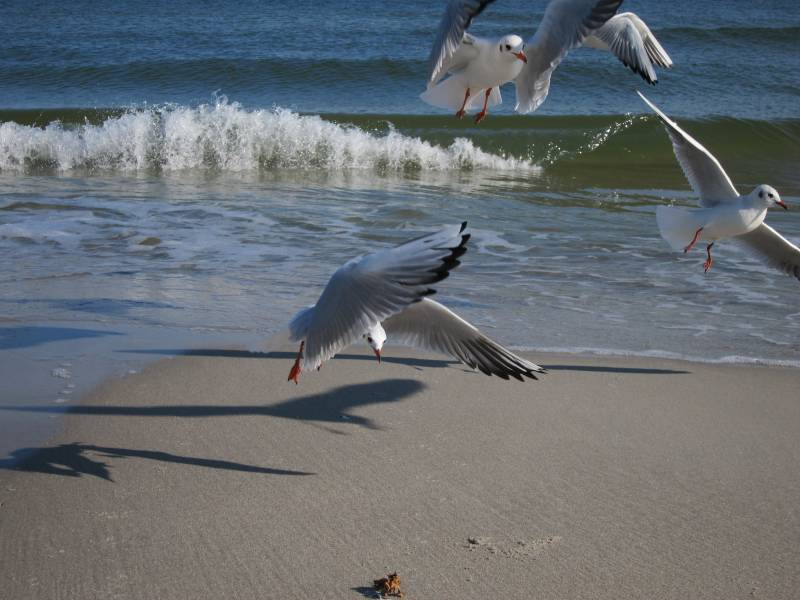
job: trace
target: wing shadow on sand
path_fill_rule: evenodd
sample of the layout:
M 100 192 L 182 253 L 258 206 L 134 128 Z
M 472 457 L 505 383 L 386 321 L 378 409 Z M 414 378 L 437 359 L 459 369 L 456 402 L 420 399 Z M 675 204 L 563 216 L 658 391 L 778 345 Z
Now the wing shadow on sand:
M 245 350 L 219 349 L 208 348 L 206 349 L 140 349 L 120 350 L 120 352 L 139 354 L 149 354 L 173 356 L 191 356 L 236 358 L 293 360 L 297 357 L 297 352 L 272 351 L 268 352 L 253 352 Z M 381 362 L 419 367 L 444 367 L 450 365 L 459 365 L 458 361 L 444 359 L 443 360 L 388 356 L 384 354 Z M 355 360 L 377 362 L 373 354 L 337 354 L 332 361 L 345 360 Z
M 71 443 L 54 447 L 32 448 L 22 448 L 11 453 L 12 458 L 0 460 L 0 469 L 33 472 L 74 477 L 89 475 L 113 482 L 108 465 L 91 454 L 106 458 L 135 458 L 243 472 L 276 475 L 313 475 L 314 473 L 257 466 L 222 460 L 182 456 L 165 452 L 98 446 L 89 444 Z
M 349 413 L 354 408 L 373 404 L 397 402 L 419 392 L 426 387 L 422 382 L 411 379 L 390 379 L 381 381 L 342 386 L 323 393 L 308 395 L 271 405 L 250 404 L 246 405 L 190 405 L 106 406 L 78 405 L 66 408 L 62 406 L 0 406 L 0 410 L 9 410 L 39 413 L 67 413 L 75 415 L 198 418 L 235 416 L 274 417 L 311 422 L 334 423 L 352 423 L 376 430 L 381 428 L 370 419 Z

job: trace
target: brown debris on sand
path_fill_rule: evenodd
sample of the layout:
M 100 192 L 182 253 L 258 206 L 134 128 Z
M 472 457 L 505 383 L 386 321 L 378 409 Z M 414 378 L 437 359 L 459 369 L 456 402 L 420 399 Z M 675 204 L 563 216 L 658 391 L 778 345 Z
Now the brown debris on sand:
M 386 577 L 380 579 L 374 580 L 374 586 L 381 596 L 393 596 L 402 598 L 405 594 L 400 589 L 401 581 L 396 571 Z

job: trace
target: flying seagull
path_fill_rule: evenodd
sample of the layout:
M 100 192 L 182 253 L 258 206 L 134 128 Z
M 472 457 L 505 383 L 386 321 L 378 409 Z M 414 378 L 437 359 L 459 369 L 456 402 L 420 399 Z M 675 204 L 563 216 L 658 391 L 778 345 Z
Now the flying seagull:
M 468 109 L 477 108 L 483 100 L 483 108 L 476 116 L 476 123 L 485 118 L 488 107 L 502 102 L 499 87 L 508 81 L 515 80 L 517 99 L 516 111 L 522 113 L 534 111 L 547 97 L 552 73 L 570 49 L 583 45 L 611 51 L 624 63 L 650 83 L 658 81 L 652 63 L 670 68 L 672 61 L 644 22 L 633 13 L 614 14 L 623 0 L 551 0 L 535 34 L 526 45 L 518 35 L 507 35 L 497 39 L 480 38 L 465 32 L 471 23 L 493 0 L 450 0 L 447 5 L 429 59 L 430 72 L 426 91 L 420 96 L 424 101 L 435 106 L 457 110 L 456 114 L 460 119 Z
M 707 242 L 707 256 L 703 270 L 708 271 L 712 265 L 711 249 L 716 241 L 732 237 L 747 250 L 771 266 L 800 279 L 800 249 L 764 222 L 768 208 L 777 206 L 788 209 L 774 188 L 763 183 L 746 195 L 740 195 L 718 161 L 710 152 L 640 93 L 644 102 L 652 109 L 663 123 L 672 142 L 674 153 L 692 188 L 699 195 L 701 208 L 695 209 L 661 205 L 656 208 L 657 223 L 662 236 L 673 249 L 688 252 L 699 242 Z
M 451 270 L 460 264 L 458 258 L 466 252 L 466 244 L 470 236 L 463 225 L 450 226 L 400 245 L 350 260 L 333 274 L 315 305 L 299 311 L 289 323 L 290 341 L 301 342 L 298 354 L 287 379 L 298 383 L 302 372 L 316 369 L 345 347 L 361 339 L 370 346 L 380 362 L 383 344 L 387 339 L 446 354 L 488 375 L 496 375 L 504 379 L 512 377 L 522 381 L 525 376 L 536 380 L 536 373 L 543 373 L 544 369 L 512 353 L 483 334 L 476 328 L 442 305 L 427 297 L 436 292 L 429 286 L 446 278 Z

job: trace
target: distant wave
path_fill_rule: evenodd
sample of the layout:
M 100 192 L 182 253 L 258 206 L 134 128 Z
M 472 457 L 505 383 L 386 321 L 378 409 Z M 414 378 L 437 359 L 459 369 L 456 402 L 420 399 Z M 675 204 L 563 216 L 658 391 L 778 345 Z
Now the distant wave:
M 225 82 L 228 86 L 243 82 L 263 86 L 291 83 L 317 86 L 326 81 L 340 83 L 359 80 L 365 77 L 408 78 L 421 77 L 426 64 L 423 60 L 401 59 L 389 57 L 348 58 L 289 57 L 285 58 L 184 58 L 84 64 L 42 63 L 29 64 L 26 60 L 10 65 L 0 65 L 0 79 L 48 85 L 122 85 L 129 86 L 161 84 L 172 87 L 188 82 L 205 81 Z
M 483 151 L 466 138 L 456 138 L 448 144 L 437 144 L 403 134 L 390 127 L 386 131 L 373 133 L 352 125 L 340 125 L 315 116 L 304 116 L 284 109 L 250 110 L 224 100 L 196 107 L 178 106 L 133 110 L 106 117 L 101 122 L 66 125 L 56 120 L 42 127 L 8 121 L 0 123 L 0 172 L 60 172 L 76 170 L 133 172 L 138 171 L 166 172 L 188 170 L 211 170 L 240 172 L 277 169 L 304 169 L 330 171 L 365 169 L 388 172 L 495 170 L 535 171 L 537 167 L 530 161 Z
M 679 35 L 699 38 L 718 37 L 735 37 L 747 41 L 758 40 L 770 43 L 785 41 L 795 43 L 800 35 L 800 27 L 794 26 L 787 27 L 718 27 L 714 28 L 702 27 L 674 27 L 653 30 L 656 35 L 665 34 L 669 36 Z

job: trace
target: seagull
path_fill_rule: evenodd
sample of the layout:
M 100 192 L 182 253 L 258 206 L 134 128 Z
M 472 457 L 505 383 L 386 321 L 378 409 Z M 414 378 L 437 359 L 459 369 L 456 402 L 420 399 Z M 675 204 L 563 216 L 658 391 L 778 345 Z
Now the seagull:
M 637 92 L 663 123 L 672 142 L 674 153 L 691 186 L 699 196 L 701 209 L 693 209 L 671 206 L 658 206 L 656 210 L 657 223 L 662 236 L 673 249 L 688 252 L 700 241 L 707 242 L 707 258 L 703 265 L 706 273 L 713 264 L 711 249 L 716 241 L 732 237 L 747 250 L 774 268 L 800 279 L 800 248 L 786 239 L 764 222 L 768 208 L 778 206 L 789 209 L 772 186 L 762 184 L 746 195 L 740 195 L 716 158 L 704 147 L 669 118 L 642 94 Z
M 472 325 L 441 304 L 429 298 L 436 291 L 428 286 L 446 278 L 451 270 L 460 264 L 458 258 L 465 253 L 470 234 L 465 232 L 466 222 L 412 240 L 400 245 L 350 260 L 333 274 L 315 305 L 300 310 L 289 323 L 289 341 L 300 342 L 300 348 L 287 380 L 298 383 L 302 372 L 316 369 L 345 347 L 362 339 L 369 345 L 380 363 L 382 348 L 387 339 L 446 354 L 487 375 L 496 375 L 504 379 L 511 377 L 522 381 L 524 376 L 537 380 L 536 373 L 545 373 L 544 369 L 516 355 L 487 337 Z
M 570 49 L 583 45 L 611 51 L 625 64 L 651 83 L 658 81 L 652 63 L 669 68 L 673 63 L 644 22 L 632 12 L 613 16 L 623 0 L 551 0 L 535 34 L 526 45 L 518 35 L 508 35 L 498 39 L 481 39 L 466 32 L 471 23 L 493 0 L 450 0 L 446 7 L 429 59 L 430 73 L 426 91 L 420 96 L 426 103 L 443 108 L 457 109 L 456 116 L 462 118 L 467 109 L 477 108 L 483 98 L 483 108 L 476 116 L 476 123 L 484 119 L 489 107 L 502 102 L 499 87 L 508 81 L 515 80 L 517 98 L 516 111 L 522 113 L 534 111 L 547 97 L 552 73 Z
M 495 106 L 503 101 L 498 87 L 518 76 L 527 60 L 524 50 L 524 41 L 518 35 L 508 35 L 498 39 L 489 39 L 481 38 L 464 33 L 461 43 L 454 55 L 436 75 L 432 74 L 427 90 L 419 96 L 426 103 L 442 108 L 457 108 L 456 117 L 463 118 L 467 109 L 479 107 L 481 96 L 483 99 L 483 109 L 475 116 L 475 122 L 479 123 L 486 117 L 489 106 Z M 439 82 L 446 72 L 452 73 L 449 78 Z

